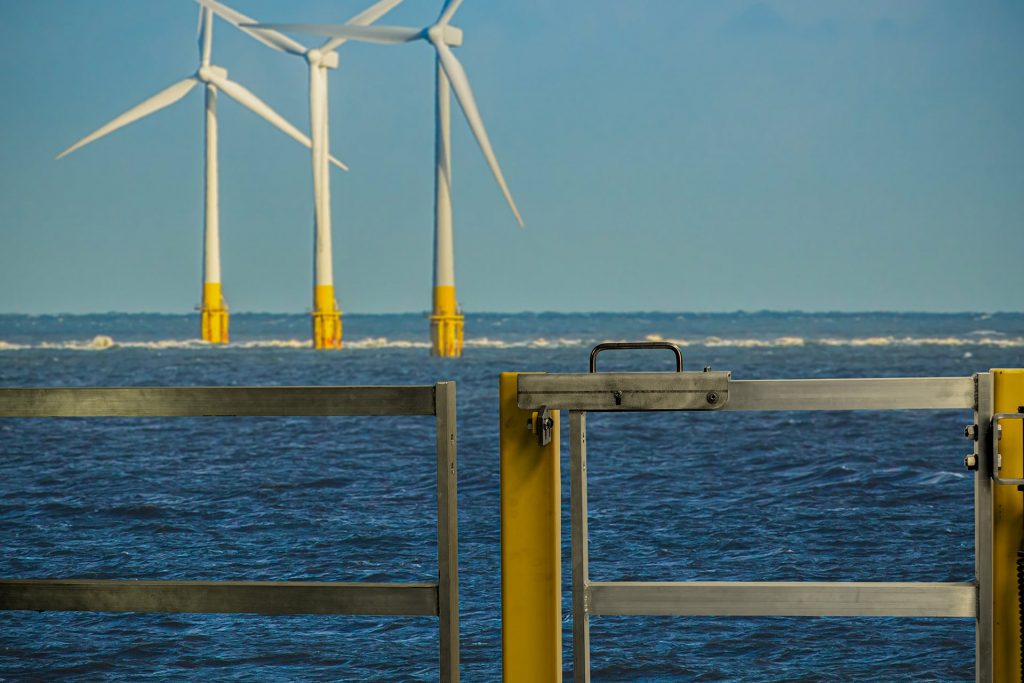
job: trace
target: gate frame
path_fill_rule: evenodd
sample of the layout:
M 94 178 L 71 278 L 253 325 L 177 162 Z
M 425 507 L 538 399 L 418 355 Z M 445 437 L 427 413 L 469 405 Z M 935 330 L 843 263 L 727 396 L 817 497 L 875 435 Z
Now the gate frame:
M 993 523 L 991 454 L 985 449 L 991 438 L 993 407 L 993 378 L 990 372 L 961 377 L 779 380 L 732 380 L 730 373 L 706 372 L 519 375 L 517 405 L 522 410 L 568 410 L 570 425 L 573 651 L 575 681 L 590 681 L 589 615 L 766 616 L 897 616 L 963 617 L 976 619 L 976 681 L 993 681 Z M 867 582 L 591 582 L 589 576 L 586 489 L 586 411 L 720 411 L 905 410 L 974 410 L 975 452 L 975 581 L 957 583 Z

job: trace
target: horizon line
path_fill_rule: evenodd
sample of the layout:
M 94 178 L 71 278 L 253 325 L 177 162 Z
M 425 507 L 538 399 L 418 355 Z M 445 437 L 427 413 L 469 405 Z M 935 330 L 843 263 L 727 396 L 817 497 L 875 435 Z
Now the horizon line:
M 467 316 L 520 315 L 694 315 L 753 315 L 766 314 L 809 315 L 1022 315 L 1024 311 L 997 310 L 993 311 L 967 310 L 950 311 L 915 309 L 900 310 L 894 309 L 821 309 L 817 310 L 795 309 L 763 309 L 704 310 L 591 310 L 569 311 L 550 310 L 538 311 L 523 310 L 515 311 L 488 311 L 462 312 Z M 84 312 L 0 312 L 1 317 L 23 316 L 28 317 L 56 317 L 112 315 L 166 316 L 198 316 L 198 310 L 173 312 L 167 311 L 126 311 L 108 310 Z M 375 312 L 354 311 L 342 312 L 342 316 L 429 316 L 430 312 L 426 309 L 417 311 Z M 312 311 L 231 311 L 232 316 L 264 315 L 281 316 L 310 316 Z

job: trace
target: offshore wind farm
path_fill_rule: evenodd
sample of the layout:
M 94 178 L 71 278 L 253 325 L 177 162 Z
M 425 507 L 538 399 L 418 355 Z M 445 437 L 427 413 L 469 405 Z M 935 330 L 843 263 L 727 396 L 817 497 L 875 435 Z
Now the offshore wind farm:
M 218 88 L 311 150 L 314 221 L 312 344 L 315 349 L 341 349 L 343 324 L 334 289 L 331 215 L 330 164 L 349 170 L 329 153 L 328 69 L 336 69 L 340 63 L 336 50 L 349 40 L 392 45 L 426 39 L 436 49 L 436 110 L 434 236 L 434 277 L 430 323 L 431 350 L 435 356 L 461 357 L 464 344 L 464 319 L 456 299 L 454 275 L 450 100 L 452 88 L 484 157 L 520 227 L 524 224 L 497 160 L 465 72 L 450 48 L 462 45 L 462 32 L 450 24 L 463 0 L 447 0 L 435 22 L 424 29 L 370 26 L 403 0 L 381 0 L 341 25 L 262 24 L 216 0 L 195 0 L 200 4 L 198 36 L 200 48 L 200 66 L 195 75 L 171 86 L 114 119 L 57 155 L 57 160 L 98 139 L 180 100 L 199 83 L 205 84 L 206 103 L 205 206 L 202 304 L 200 310 L 200 333 L 203 341 L 221 345 L 229 342 L 229 317 L 221 280 L 217 143 L 217 96 Z M 311 136 L 306 136 L 245 88 L 227 79 L 227 70 L 211 64 L 213 21 L 215 14 L 272 49 L 303 58 L 309 66 L 309 121 Z M 308 48 L 278 30 L 328 36 L 328 40 L 318 48 Z

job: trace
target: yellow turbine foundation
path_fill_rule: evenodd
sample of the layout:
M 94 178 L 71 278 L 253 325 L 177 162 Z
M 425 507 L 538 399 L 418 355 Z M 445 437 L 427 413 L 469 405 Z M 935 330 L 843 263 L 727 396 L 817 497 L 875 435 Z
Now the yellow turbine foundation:
M 458 310 L 454 286 L 438 286 L 433 289 L 433 311 L 430 317 L 432 344 L 432 355 L 443 357 L 460 357 L 463 351 L 464 331 L 464 317 Z
M 341 315 L 336 302 L 333 285 L 316 285 L 314 292 L 313 330 L 313 343 L 315 349 L 332 349 L 336 350 L 342 348 L 342 328 Z
M 215 344 L 226 344 L 229 340 L 229 315 L 228 310 L 224 302 L 220 283 L 204 283 L 203 296 L 203 301 L 201 309 L 201 334 L 204 341 Z
M 1020 625 L 1018 614 L 1017 553 L 1022 547 L 1022 534 L 1024 530 L 1024 504 L 1021 493 L 1016 486 L 993 484 L 993 618 L 993 680 L 1002 683 L 1018 683 L 1021 679 L 1020 658 L 1021 654 Z M 994 413 L 1016 413 L 1024 403 L 1024 369 L 993 369 L 994 391 Z M 1003 420 L 1002 424 L 1002 437 L 999 448 L 1002 458 L 1001 476 L 1005 478 L 1021 478 L 1024 474 L 1022 467 L 1022 422 L 1018 420 Z

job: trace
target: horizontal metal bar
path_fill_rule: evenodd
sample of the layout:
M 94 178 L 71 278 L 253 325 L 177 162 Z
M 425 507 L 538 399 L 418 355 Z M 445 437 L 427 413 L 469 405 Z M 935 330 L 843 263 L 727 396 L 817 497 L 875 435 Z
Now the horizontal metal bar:
M 976 617 L 977 587 L 971 583 L 796 582 L 592 582 L 589 586 L 589 613 L 595 615 L 752 616 L 884 616 L 907 617 Z
M 434 415 L 434 386 L 391 386 L 385 387 L 166 387 L 144 388 L 22 388 L 0 389 L 0 417 L 174 417 L 197 416 L 389 416 Z
M 438 588 L 436 583 L 380 583 L 152 581 L 24 579 L 0 579 L 0 610 L 195 613 L 249 613 L 270 615 L 315 614 L 436 616 L 438 612 Z
M 598 411 L 695 410 L 717 410 L 727 404 L 729 399 L 729 372 L 724 372 L 608 373 L 555 374 L 519 374 L 517 405 L 520 409 L 533 410 L 540 408 Z
M 785 410 L 884 410 L 907 409 L 971 409 L 974 405 L 974 380 L 970 377 L 933 377 L 927 378 L 816 379 L 782 380 L 743 380 L 729 382 L 730 400 L 723 410 L 736 411 Z

